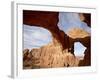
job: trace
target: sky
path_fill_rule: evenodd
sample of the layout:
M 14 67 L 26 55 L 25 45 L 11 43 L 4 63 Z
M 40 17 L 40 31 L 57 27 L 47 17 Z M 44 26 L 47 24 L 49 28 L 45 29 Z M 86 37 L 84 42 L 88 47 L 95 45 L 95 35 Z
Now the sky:
M 85 30 L 86 32 L 91 33 L 91 29 L 86 23 L 81 21 L 79 15 L 80 14 L 73 12 L 75 13 L 69 12 L 60 12 L 59 15 L 59 20 L 58 25 L 59 29 L 63 30 L 67 35 L 67 33 L 68 31 L 73 28 L 79 28 Z
M 29 48 L 27 49 L 38 48 L 51 42 L 52 42 L 52 36 L 51 32 L 46 29 L 40 27 L 25 25 L 23 25 L 24 29 L 23 27 L 24 31 L 24 36 L 23 34 L 24 38 L 24 49 Z
M 84 56 L 84 51 L 85 53 L 86 47 L 84 45 L 79 42 L 75 42 L 74 45 L 74 52 L 75 56 Z
M 24 49 L 28 48 L 29 49 L 35 48 L 39 48 L 43 46 L 48 44 L 48 43 L 52 42 L 52 36 L 51 32 L 46 29 L 43 29 L 45 28 L 35 26 L 23 25 L 24 29 Z M 87 26 L 87 24 L 81 21 L 78 14 L 76 13 L 68 13 L 70 12 L 66 13 L 61 12 L 60 14 L 59 12 L 59 20 L 58 24 L 59 28 L 65 32 L 67 35 L 67 31 L 70 29 L 75 27 L 80 28 L 88 32 L 89 33 L 91 33 L 91 29 Z M 74 52 L 76 56 L 84 56 L 84 52 L 86 48 L 86 47 L 83 46 L 80 42 L 76 42 L 74 45 Z

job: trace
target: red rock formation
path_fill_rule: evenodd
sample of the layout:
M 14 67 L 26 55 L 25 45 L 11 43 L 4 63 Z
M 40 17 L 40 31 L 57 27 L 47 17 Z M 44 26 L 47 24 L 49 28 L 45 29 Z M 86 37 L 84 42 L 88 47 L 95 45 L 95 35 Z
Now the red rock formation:
M 67 66 L 65 67 L 73 66 L 90 65 L 91 61 L 90 58 L 91 60 L 90 47 L 90 39 L 89 35 L 87 38 L 86 36 L 81 38 L 80 37 L 76 38 L 74 38 L 70 37 L 63 32 L 64 31 L 59 30 L 58 25 L 57 27 L 58 19 L 58 14 L 60 13 L 56 12 L 52 12 L 44 11 L 46 12 L 40 11 L 32 11 L 24 10 L 23 13 L 23 24 L 32 25 L 46 28 L 47 29 L 52 33 L 54 39 L 52 43 L 51 43 L 46 46 L 44 46 L 39 49 L 32 49 L 29 53 L 29 50 L 28 49 L 24 50 L 23 61 L 23 67 L 24 69 L 29 68 L 27 69 L 38 68 L 61 67 Z M 84 60 L 79 63 L 79 60 L 76 58 L 75 57 L 73 53 L 74 49 L 73 46 L 74 42 L 75 42 L 78 41 L 82 43 L 87 47 L 87 51 L 86 49 L 85 54 Z M 89 21 L 88 24 L 90 24 Z M 86 18 L 85 19 L 86 21 Z M 79 32 L 78 33 L 79 35 Z

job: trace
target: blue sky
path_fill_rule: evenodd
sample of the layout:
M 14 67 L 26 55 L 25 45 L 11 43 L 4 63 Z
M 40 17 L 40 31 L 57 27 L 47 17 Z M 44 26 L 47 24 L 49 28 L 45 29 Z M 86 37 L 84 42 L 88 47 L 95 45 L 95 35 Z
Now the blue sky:
M 77 56 L 84 56 L 84 52 L 86 49 L 85 45 L 84 47 L 80 42 L 75 42 L 74 45 L 74 54 Z

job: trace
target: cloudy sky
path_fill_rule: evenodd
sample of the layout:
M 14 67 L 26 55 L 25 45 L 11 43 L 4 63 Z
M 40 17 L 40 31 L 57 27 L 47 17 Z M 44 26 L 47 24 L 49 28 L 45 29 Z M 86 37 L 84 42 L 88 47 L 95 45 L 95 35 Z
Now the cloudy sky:
M 23 24 L 24 30 L 24 49 L 29 48 L 27 49 L 38 48 L 51 42 L 52 40 L 52 36 L 50 32 L 46 29 L 34 26 L 24 25 Z

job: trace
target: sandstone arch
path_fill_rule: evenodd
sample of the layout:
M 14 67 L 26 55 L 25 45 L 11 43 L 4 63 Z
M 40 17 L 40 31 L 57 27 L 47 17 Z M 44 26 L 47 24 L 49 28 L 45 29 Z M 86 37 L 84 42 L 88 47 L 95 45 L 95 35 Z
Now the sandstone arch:
M 41 50 L 41 49 L 45 51 L 45 53 L 42 54 L 39 54 L 38 58 L 34 58 L 33 57 L 34 54 L 32 55 L 32 51 L 30 52 L 28 51 L 30 50 L 26 50 L 27 56 L 25 53 L 25 57 L 24 55 L 23 59 L 25 63 L 24 66 L 25 64 L 29 65 L 29 68 L 33 68 L 32 65 L 31 66 L 28 64 L 28 60 L 30 64 L 31 64 L 35 63 L 34 64 L 34 65 L 42 68 L 43 67 L 49 68 L 50 67 L 62 67 L 67 66 L 65 67 L 74 66 L 86 66 L 91 64 L 91 49 L 90 47 L 91 37 L 89 36 L 82 38 L 74 38 L 70 37 L 58 28 L 57 24 L 58 22 L 58 16 L 59 12 L 52 12 L 44 11 L 46 12 L 40 11 L 33 11 L 23 10 L 23 24 L 30 25 L 39 26 L 47 29 L 51 32 L 53 37 L 56 42 L 49 45 L 49 47 L 52 47 L 48 49 L 51 49 L 51 52 L 50 52 L 44 47 L 43 47 L 39 50 L 34 50 L 34 51 L 38 51 L 38 52 L 40 51 L 42 53 Z M 85 46 L 87 47 L 87 51 L 86 49 L 85 54 L 84 60 L 79 62 L 80 61 L 75 58 L 73 52 L 74 54 L 74 49 L 73 45 L 76 41 L 80 42 Z M 55 49 L 54 49 L 55 47 L 51 48 L 53 47 L 51 46 L 56 46 L 59 50 L 59 56 L 56 55 L 58 54 L 52 54 Z M 46 54 L 46 53 L 47 50 L 50 54 Z M 58 47 L 55 45 L 53 44 L 57 44 L 59 45 Z M 36 62 L 34 62 L 34 60 L 35 59 L 36 59 Z M 41 57 L 40 58 L 39 56 L 43 56 Z M 66 51 L 67 49 L 67 53 Z M 30 55 L 29 53 L 30 53 L 31 53 Z M 72 59 L 72 63 L 71 61 Z

